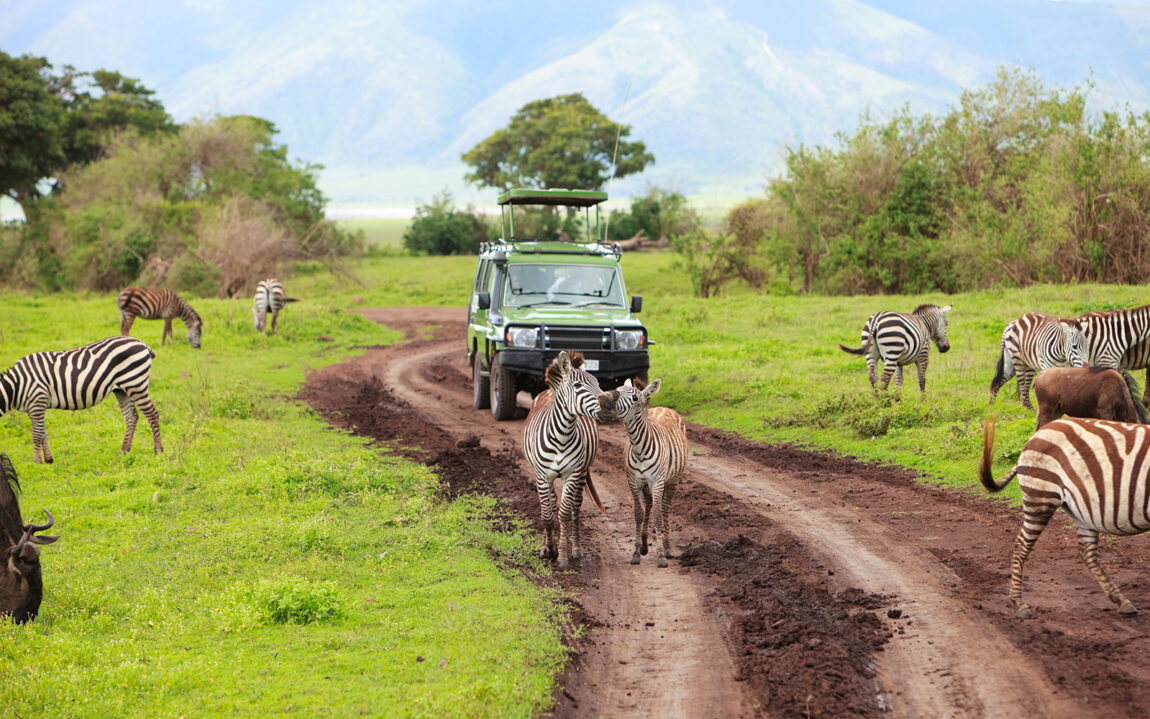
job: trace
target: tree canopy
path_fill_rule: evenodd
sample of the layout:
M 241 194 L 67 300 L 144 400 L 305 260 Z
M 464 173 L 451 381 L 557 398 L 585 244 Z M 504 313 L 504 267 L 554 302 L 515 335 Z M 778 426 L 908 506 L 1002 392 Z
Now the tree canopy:
M 628 141 L 632 127 L 618 124 L 606 117 L 580 94 L 576 93 L 531 102 L 523 106 L 512 118 L 510 123 L 462 155 L 463 161 L 474 169 L 464 176 L 469 182 L 502 190 L 517 187 L 601 189 L 610 176 L 613 156 L 616 160 L 614 176 L 621 177 L 639 172 L 656 160 L 641 141 Z

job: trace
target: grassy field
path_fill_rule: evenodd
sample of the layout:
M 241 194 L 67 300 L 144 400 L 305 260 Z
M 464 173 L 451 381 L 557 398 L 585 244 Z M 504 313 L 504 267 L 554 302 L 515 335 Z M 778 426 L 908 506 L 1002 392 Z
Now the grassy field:
M 443 502 L 429 471 L 334 430 L 294 397 L 307 370 L 337 361 L 363 346 L 392 343 L 398 336 L 343 309 L 342 303 L 311 294 L 281 315 L 281 334 L 272 338 L 254 333 L 248 300 L 195 300 L 205 320 L 203 350 L 191 350 L 177 321 L 177 345 L 159 347 L 160 322 L 136 321 L 133 331 L 157 351 L 151 379 L 167 451 L 155 457 L 144 421 L 130 454 L 119 452 L 124 424 L 114 400 L 81 412 L 49 411 L 46 425 L 56 464 L 33 465 L 29 420 L 17 411 L 0 418 L 0 447 L 11 456 L 21 476 L 24 518 L 40 522 L 42 506 L 55 513 L 60 541 L 43 549 L 46 594 L 39 619 L 28 626 L 0 625 L 0 704 L 9 716 L 103 717 L 320 715 L 325 716 L 533 716 L 549 703 L 552 676 L 564 660 L 556 599 L 525 576 L 547 570 L 533 563 L 524 533 L 495 533 L 486 522 L 492 511 L 482 500 Z M 29 351 L 70 347 L 115 333 L 118 322 L 113 295 L 36 297 L 0 296 L 0 367 Z
M 410 223 L 410 218 L 357 218 L 339 220 L 335 223 L 345 230 L 350 232 L 363 231 L 365 237 L 366 247 L 375 250 L 397 251 L 402 249 L 402 235 Z

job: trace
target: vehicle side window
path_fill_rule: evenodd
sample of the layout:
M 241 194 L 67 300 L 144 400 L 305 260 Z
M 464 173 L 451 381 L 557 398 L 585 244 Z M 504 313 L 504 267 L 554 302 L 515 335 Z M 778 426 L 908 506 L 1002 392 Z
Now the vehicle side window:
M 490 270 L 491 263 L 490 260 L 481 260 L 477 274 L 475 285 L 473 289 L 473 296 L 480 292 L 489 290 Z

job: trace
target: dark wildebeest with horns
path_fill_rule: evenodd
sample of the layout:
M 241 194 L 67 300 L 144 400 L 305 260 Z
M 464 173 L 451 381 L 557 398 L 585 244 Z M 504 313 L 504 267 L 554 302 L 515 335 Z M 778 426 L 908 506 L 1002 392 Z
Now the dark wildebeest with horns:
M 1150 424 L 1146 409 L 1139 398 L 1140 392 L 1136 381 L 1128 372 L 1098 367 L 1053 367 L 1039 374 L 1033 386 L 1038 404 L 1037 427 L 1042 426 L 1065 415 L 1074 417 L 1110 420 L 1131 423 Z
M 23 523 L 15 492 L 19 487 L 18 479 L 8 454 L 0 453 L 0 542 L 6 551 L 7 561 L 0 573 L 0 614 L 11 616 L 16 623 L 24 623 L 34 618 L 38 612 L 42 600 L 43 590 L 39 545 L 45 545 L 56 541 L 59 536 L 37 536 L 37 532 L 48 530 L 55 523 L 52 515 L 45 509 L 48 521 L 44 524 Z

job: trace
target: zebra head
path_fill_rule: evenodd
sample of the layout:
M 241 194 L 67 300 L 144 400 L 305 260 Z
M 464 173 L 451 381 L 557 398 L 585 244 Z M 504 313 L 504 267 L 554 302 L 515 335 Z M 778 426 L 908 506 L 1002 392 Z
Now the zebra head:
M 601 392 L 598 380 L 583 368 L 584 360 L 583 355 L 579 353 L 568 353 L 564 351 L 547 367 L 545 378 L 554 396 L 556 405 L 575 415 L 599 419 L 601 408 L 598 398 Z
M 637 378 L 625 383 L 617 389 L 600 394 L 599 401 L 603 408 L 599 421 L 606 422 L 621 422 L 626 425 L 648 409 L 651 398 L 661 389 L 661 379 L 655 379 L 648 385 Z
M 39 545 L 46 545 L 56 541 L 59 536 L 37 536 L 37 533 L 49 529 L 54 523 L 54 519 L 48 511 L 44 510 L 49 520 L 44 524 L 23 523 L 15 493 L 19 485 L 12 463 L 6 454 L 0 453 L 0 544 L 6 551 L 6 562 L 0 565 L 0 614 L 10 615 L 15 623 L 24 623 L 35 617 L 40 607 L 43 591 Z
M 201 345 L 201 340 L 202 322 L 195 322 L 187 326 L 187 339 L 191 347 L 199 349 Z
M 1063 338 L 1063 352 L 1067 365 L 1073 367 L 1084 367 L 1088 365 L 1087 358 L 1087 343 L 1077 324 L 1070 322 L 1060 322 Z
M 915 309 L 913 313 L 921 318 L 926 322 L 931 338 L 935 343 L 940 353 L 946 353 L 950 348 L 947 332 L 947 313 L 953 308 L 953 304 L 942 307 L 930 304 L 924 304 Z

